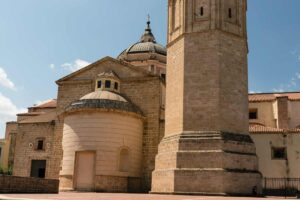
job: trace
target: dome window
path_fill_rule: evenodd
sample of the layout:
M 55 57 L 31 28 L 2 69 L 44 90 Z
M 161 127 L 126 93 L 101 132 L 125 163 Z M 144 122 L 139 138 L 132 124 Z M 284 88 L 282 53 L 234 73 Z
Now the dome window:
M 105 83 L 105 88 L 111 88 L 111 81 L 110 80 L 106 80 Z
M 118 82 L 115 82 L 114 85 L 114 89 L 117 90 L 118 90 L 119 86 Z
M 101 80 L 97 82 L 97 87 L 98 89 L 102 88 L 102 81 Z

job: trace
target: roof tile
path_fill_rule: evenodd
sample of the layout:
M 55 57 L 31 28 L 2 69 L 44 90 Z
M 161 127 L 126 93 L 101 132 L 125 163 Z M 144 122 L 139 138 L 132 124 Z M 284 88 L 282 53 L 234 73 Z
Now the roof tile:
M 33 108 L 56 108 L 57 106 L 57 100 L 55 99 L 50 99 L 52 100 L 48 100 L 37 105 L 33 106 Z
M 291 101 L 299 101 L 300 99 L 300 92 L 293 92 L 291 93 L 263 93 L 249 94 L 248 99 L 249 97 L 249 102 L 264 102 L 275 101 L 277 97 L 289 97 L 287 98 Z

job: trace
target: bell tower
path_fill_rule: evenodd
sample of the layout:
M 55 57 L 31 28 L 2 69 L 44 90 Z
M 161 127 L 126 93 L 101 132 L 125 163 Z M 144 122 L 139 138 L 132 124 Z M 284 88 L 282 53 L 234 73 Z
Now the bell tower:
M 165 136 L 160 143 L 152 180 L 152 193 L 202 194 L 237 195 L 250 195 L 254 191 L 260 191 L 261 175 L 258 171 L 258 163 L 254 144 L 249 135 L 248 112 L 248 80 L 247 57 L 248 52 L 246 22 L 247 0 L 168 0 L 168 7 L 169 16 L 168 27 L 167 85 L 166 92 L 166 113 Z

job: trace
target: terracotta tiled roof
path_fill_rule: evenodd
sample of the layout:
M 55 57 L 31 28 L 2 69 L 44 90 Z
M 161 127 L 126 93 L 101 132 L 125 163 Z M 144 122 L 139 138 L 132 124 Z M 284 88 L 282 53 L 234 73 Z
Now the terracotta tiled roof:
M 23 120 L 19 122 L 20 124 L 35 123 L 44 123 L 51 122 L 55 119 L 57 115 L 55 111 L 54 112 L 50 112 L 42 114 L 37 116 L 31 117 L 27 119 Z
M 20 113 L 16 115 L 18 116 L 35 116 L 43 114 L 43 112 L 28 112 L 26 113 Z
M 273 132 L 276 133 L 284 133 L 284 130 L 282 129 L 275 128 L 271 127 L 267 127 L 260 124 L 254 123 L 256 124 L 252 123 L 254 124 L 250 124 L 249 127 L 249 131 L 252 133 L 258 133 L 256 132 L 261 133 Z
M 287 96 L 290 101 L 300 101 L 300 92 L 292 92 L 290 93 L 263 93 L 249 94 L 248 99 L 249 97 L 249 102 L 263 102 L 272 101 L 276 100 L 277 97 L 283 97 Z
M 56 108 L 57 104 L 57 100 L 55 99 L 50 99 L 52 100 L 48 100 L 37 105 L 33 106 L 33 108 Z
M 282 129 L 271 127 L 267 127 L 261 124 L 257 123 L 250 123 L 249 128 L 249 132 L 252 134 L 262 134 L 267 133 L 271 134 L 286 133 L 300 133 L 300 129 L 296 128 L 294 129 Z

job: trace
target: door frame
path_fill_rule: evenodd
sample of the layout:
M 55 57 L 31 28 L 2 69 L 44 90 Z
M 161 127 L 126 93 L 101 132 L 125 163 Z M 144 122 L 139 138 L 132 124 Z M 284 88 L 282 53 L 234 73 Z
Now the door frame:
M 93 153 L 94 157 L 93 175 L 93 185 L 91 191 L 95 191 L 95 183 L 96 161 L 96 150 L 89 150 L 85 151 L 83 150 L 81 151 L 75 151 L 75 159 L 74 164 L 73 181 L 73 186 L 74 190 L 77 190 L 77 176 L 78 176 L 77 172 L 78 164 L 77 166 L 78 162 L 78 155 L 81 153 Z

